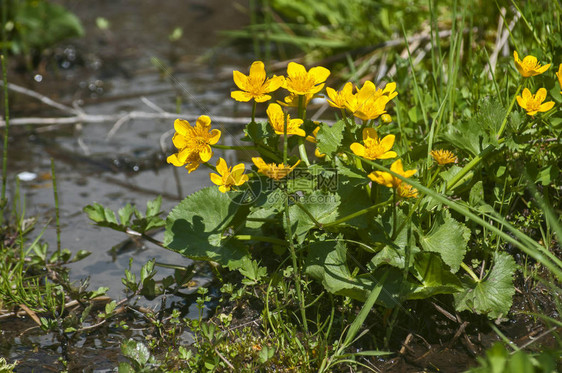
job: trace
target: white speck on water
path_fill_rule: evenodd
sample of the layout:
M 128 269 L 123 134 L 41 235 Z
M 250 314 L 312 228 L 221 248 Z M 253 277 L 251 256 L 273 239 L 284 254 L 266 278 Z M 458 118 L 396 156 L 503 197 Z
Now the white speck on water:
M 30 172 L 25 171 L 18 174 L 17 173 L 17 178 L 22 181 L 30 181 L 34 180 L 37 176 L 37 174 Z

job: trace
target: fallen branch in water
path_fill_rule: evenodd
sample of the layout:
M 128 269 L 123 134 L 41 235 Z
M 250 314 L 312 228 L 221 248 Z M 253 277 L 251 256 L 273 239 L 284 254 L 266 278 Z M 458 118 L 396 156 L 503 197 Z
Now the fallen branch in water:
M 10 118 L 10 125 L 68 125 L 80 123 L 96 123 L 116 121 L 116 122 L 108 134 L 108 138 L 112 136 L 116 133 L 120 126 L 130 120 L 139 119 L 174 119 L 178 118 L 192 121 L 196 120 L 199 115 L 191 114 L 178 114 L 161 110 L 157 110 L 157 112 L 133 111 L 125 113 L 106 115 L 98 115 L 88 114 L 77 106 L 71 107 L 57 102 L 44 95 L 12 83 L 8 83 L 8 89 L 34 98 L 49 106 L 60 110 L 71 115 L 62 117 L 36 117 L 14 118 Z M 225 124 L 246 124 L 252 120 L 248 117 L 243 117 L 237 118 L 221 116 L 213 116 L 213 121 Z M 145 98 L 140 99 L 148 106 L 154 109 L 156 108 L 149 104 Z M 0 128 L 5 127 L 5 121 L 0 119 Z M 265 121 L 265 118 L 255 118 L 259 121 Z M 1 80 L 0 85 L 4 85 Z

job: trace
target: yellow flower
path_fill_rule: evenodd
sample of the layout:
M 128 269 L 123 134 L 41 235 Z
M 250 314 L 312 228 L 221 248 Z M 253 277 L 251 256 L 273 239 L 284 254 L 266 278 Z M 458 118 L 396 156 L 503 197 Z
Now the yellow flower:
M 307 72 L 304 66 L 294 62 L 289 62 L 287 70 L 287 76 L 285 80 L 284 88 L 297 95 L 305 95 L 317 93 L 323 89 L 326 80 L 330 74 L 329 70 L 320 66 L 312 68 Z
M 252 160 L 258 169 L 258 172 L 265 175 L 270 178 L 275 180 L 279 180 L 285 177 L 292 172 L 295 167 L 300 163 L 300 160 L 292 166 L 287 166 L 283 164 L 267 163 L 260 157 L 253 157 Z
M 219 186 L 219 190 L 223 193 L 225 193 L 230 190 L 235 186 L 239 186 L 243 184 L 248 181 L 249 177 L 244 174 L 245 169 L 245 165 L 241 163 L 231 168 L 228 168 L 225 160 L 221 157 L 217 163 L 216 168 L 218 174 L 210 173 L 210 178 L 213 183 Z
M 387 135 L 381 141 L 373 128 L 364 128 L 362 132 L 364 146 L 356 142 L 351 144 L 350 148 L 353 152 L 356 155 L 370 160 L 395 158 L 397 156 L 396 152 L 390 150 L 395 142 L 395 135 Z
M 179 151 L 171 155 L 167 158 L 167 162 L 179 167 L 185 165 L 190 173 L 198 168 L 201 163 L 208 162 L 212 156 L 212 150 L 210 145 L 216 144 L 220 138 L 221 132 L 217 129 L 210 130 L 211 124 L 211 120 L 207 115 L 202 115 L 197 119 L 195 128 L 191 126 L 188 121 L 180 119 L 175 119 L 174 126 L 176 132 L 173 138 L 174 145 Z
M 417 198 L 418 196 L 418 191 L 410 185 L 409 184 L 401 183 L 396 189 L 398 196 L 405 198 Z
M 287 107 L 298 107 L 299 99 L 300 96 L 296 94 L 292 93 L 291 93 L 285 97 L 283 101 L 276 101 L 281 105 Z M 308 94 L 304 96 L 305 98 L 303 104 L 304 102 L 304 107 L 307 107 L 312 98 L 317 97 L 313 94 Z
M 369 120 L 378 118 L 382 114 L 386 113 L 385 108 L 386 104 L 398 94 L 395 90 L 396 88 L 396 83 L 392 82 L 387 84 L 384 89 L 377 88 L 374 83 L 370 81 L 366 81 L 360 89 L 357 89 L 357 93 L 354 95 L 349 95 L 345 107 L 357 117 L 364 120 Z
M 276 134 L 284 135 L 285 115 L 280 105 L 273 103 L 268 106 L 267 113 L 269 121 L 273 128 Z M 299 127 L 302 125 L 303 121 L 302 119 L 291 119 L 288 113 L 286 117 L 287 129 L 287 135 L 295 135 L 304 137 L 306 134 L 304 130 Z
M 392 122 L 392 117 L 388 114 L 383 114 L 381 117 L 382 122 L 386 123 L 387 124 Z
M 318 126 L 313 130 L 312 135 L 306 136 L 305 140 L 315 144 L 318 142 L 317 141 L 316 137 L 320 129 L 320 126 Z M 322 153 L 321 154 L 317 147 L 315 150 L 315 156 L 318 158 L 322 158 L 326 156 L 326 154 Z
M 562 62 L 559 67 L 558 65 L 558 73 L 557 71 L 556 75 L 558 78 L 558 84 L 560 85 L 560 89 L 562 89 Z M 562 91 L 560 91 L 561 96 L 562 95 Z
M 545 112 L 549 110 L 554 106 L 554 102 L 550 101 L 543 103 L 546 98 L 547 92 L 545 88 L 540 88 L 535 95 L 532 95 L 530 91 L 526 88 L 522 91 L 522 96 L 517 96 L 516 98 L 518 103 L 522 108 L 526 110 L 528 115 L 534 116 L 538 112 Z
M 329 98 L 328 102 L 329 105 L 336 108 L 345 109 L 346 107 L 347 100 L 353 96 L 352 89 L 353 91 L 353 86 L 351 82 L 347 82 L 344 86 L 340 91 L 336 91 L 330 87 L 325 88 Z
M 387 172 L 375 171 L 368 175 L 371 180 L 379 184 L 389 187 L 393 188 L 397 188 L 401 185 L 402 181 L 391 174 Z M 410 170 L 404 171 L 403 168 L 402 162 L 399 158 L 391 165 L 390 170 L 406 178 L 408 178 L 417 172 L 417 170 Z
M 457 162 L 457 158 L 454 153 L 450 151 L 441 149 L 439 150 L 433 150 L 429 153 L 439 165 L 444 165 L 450 163 L 455 163 Z
M 255 61 L 251 66 L 249 75 L 247 76 L 238 71 L 233 71 L 233 78 L 235 83 L 242 91 L 235 91 L 231 92 L 231 97 L 236 100 L 242 102 L 247 102 L 253 99 L 257 102 L 265 102 L 272 98 L 268 93 L 274 92 L 282 86 L 285 78 L 281 76 L 274 76 L 269 79 L 267 79 L 263 62 L 259 61 Z
M 551 64 L 546 65 L 541 67 L 541 65 L 538 61 L 537 58 L 531 55 L 524 57 L 523 61 L 520 60 L 518 55 L 516 51 L 514 51 L 514 59 L 515 65 L 517 69 L 522 76 L 526 78 L 544 73 L 549 68 Z

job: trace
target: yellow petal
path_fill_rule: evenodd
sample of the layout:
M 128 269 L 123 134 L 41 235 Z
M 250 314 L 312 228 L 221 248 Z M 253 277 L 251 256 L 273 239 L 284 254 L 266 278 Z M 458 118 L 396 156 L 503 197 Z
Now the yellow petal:
M 216 185 L 221 185 L 223 184 L 223 180 L 222 177 L 214 173 L 210 173 L 210 178 L 212 182 Z
M 368 139 L 374 139 L 372 140 L 378 139 L 378 135 L 375 129 L 370 127 L 365 127 L 362 132 L 363 140 L 364 144 Z
M 289 76 L 302 75 L 306 74 L 306 70 L 304 66 L 300 64 L 294 62 L 290 62 L 288 65 L 287 70 L 287 75 Z
M 386 151 L 390 150 L 392 147 L 395 141 L 395 135 L 390 134 L 390 135 L 385 136 L 381 141 L 380 143 Z
M 254 61 L 256 62 L 253 62 L 250 68 L 250 77 L 254 79 L 255 82 L 264 82 L 266 78 L 266 74 L 263 62 L 259 61 Z
M 254 96 L 252 94 L 242 91 L 232 91 L 231 94 L 231 98 L 237 101 L 242 102 L 247 102 L 251 100 Z
M 309 70 L 309 75 L 311 75 L 316 83 L 321 83 L 326 81 L 330 74 L 330 72 L 328 69 L 321 66 L 316 66 L 318 67 L 314 67 Z
M 418 171 L 414 169 L 415 170 L 409 170 L 404 172 L 403 176 L 407 178 L 413 175 Z
M 255 101 L 260 103 L 265 102 L 271 99 L 271 96 L 269 95 L 267 95 L 263 94 L 265 95 L 256 96 L 254 97 Z
M 284 115 L 283 111 L 280 105 L 275 103 L 270 103 L 272 104 L 269 104 L 267 109 L 266 112 L 271 123 L 272 122 L 277 121 L 279 116 L 283 117 Z
M 174 122 L 174 128 L 176 132 L 182 135 L 187 135 L 189 130 L 192 128 L 188 121 L 180 119 L 176 119 Z
M 211 121 L 210 117 L 206 115 L 201 115 L 197 120 L 196 124 L 198 127 L 205 128 L 210 127 Z
M 555 103 L 552 101 L 548 101 L 550 102 L 546 102 L 540 105 L 539 110 L 539 111 L 544 112 L 548 111 L 554 107 Z
M 350 148 L 354 154 L 358 156 L 363 157 L 365 156 L 365 147 L 359 143 L 355 142 L 350 145 Z
M 179 161 L 179 160 L 176 153 L 167 157 L 167 162 L 174 165 L 175 166 L 180 167 L 184 165 L 184 163 Z
M 529 101 L 527 100 L 532 97 L 532 95 L 529 89 L 528 88 L 524 88 L 523 92 L 522 93 L 522 97 L 525 101 Z
M 222 186 L 219 186 L 219 191 L 222 191 L 220 192 L 225 193 L 230 190 L 230 187 L 224 185 L 220 185 Z
M 377 159 L 389 159 L 397 157 L 397 153 L 393 151 L 388 151 L 377 157 Z
M 402 175 L 404 171 L 403 170 L 403 165 L 401 160 L 399 159 L 392 163 L 390 170 L 398 174 L 400 174 Z
M 271 92 L 275 91 L 281 87 L 283 86 L 285 78 L 282 76 L 274 76 L 268 80 L 267 83 L 267 92 Z
M 233 71 L 233 79 L 235 84 L 242 90 L 248 90 L 248 77 L 242 73 L 238 71 Z
M 548 70 L 551 65 L 552 64 L 548 64 L 543 66 L 537 70 L 537 73 L 540 74 L 544 73 L 547 69 Z
M 176 132 L 174 135 L 172 140 L 175 147 L 179 149 L 180 149 L 184 148 L 187 144 L 187 141 L 185 136 L 180 134 Z
M 212 151 L 210 146 L 205 146 L 202 151 L 199 152 L 199 156 L 202 162 L 207 162 L 211 159 L 212 155 Z
M 521 97 L 522 96 L 517 96 L 516 98 L 519 105 L 523 108 L 527 107 L 526 106 L 526 100 Z
M 537 92 L 535 96 L 535 100 L 536 99 L 540 102 L 544 101 L 546 99 L 547 93 L 546 89 L 544 88 L 540 88 Z
M 386 85 L 383 91 L 383 93 L 390 93 L 394 92 L 396 88 L 396 84 L 395 82 L 391 82 Z
M 216 170 L 220 175 L 224 175 L 228 174 L 228 168 L 225 160 L 221 157 L 218 161 L 216 165 Z
M 221 131 L 217 129 L 214 129 L 210 131 L 208 141 L 209 144 L 212 145 L 216 144 L 219 140 L 221 136 Z
M 266 163 L 265 163 L 261 157 L 252 157 L 252 162 L 260 169 L 267 167 Z
M 187 172 L 190 173 L 194 171 L 199 167 L 200 163 L 199 161 L 194 161 L 192 162 L 187 164 L 185 168 L 189 171 Z

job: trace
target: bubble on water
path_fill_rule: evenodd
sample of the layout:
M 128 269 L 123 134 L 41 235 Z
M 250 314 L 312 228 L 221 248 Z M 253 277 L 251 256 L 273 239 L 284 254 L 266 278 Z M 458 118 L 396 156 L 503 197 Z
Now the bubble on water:
M 138 172 L 140 169 L 141 168 L 137 165 L 134 165 L 132 169 L 133 169 L 134 172 Z
M 34 80 L 37 82 L 41 82 L 43 79 L 42 75 L 38 74 L 37 73 L 34 77 Z

